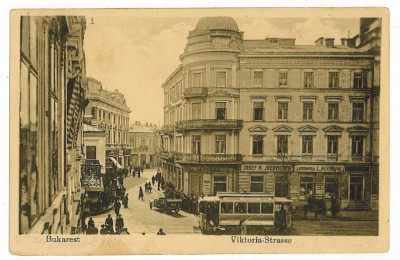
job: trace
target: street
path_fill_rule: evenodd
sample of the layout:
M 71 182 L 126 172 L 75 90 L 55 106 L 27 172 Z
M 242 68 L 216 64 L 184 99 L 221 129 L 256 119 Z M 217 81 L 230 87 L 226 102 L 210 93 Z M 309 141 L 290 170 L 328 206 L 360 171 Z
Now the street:
M 144 192 L 144 183 L 151 181 L 151 177 L 156 174 L 156 169 L 145 169 L 140 178 L 129 175 L 124 180 L 124 186 L 129 196 L 128 208 L 121 207 L 120 213 L 124 220 L 125 227 L 128 228 L 129 233 L 145 233 L 156 234 L 161 227 L 166 234 L 178 233 L 182 234 L 193 233 L 197 224 L 197 218 L 193 215 L 180 210 L 178 214 L 167 214 L 160 212 L 154 208 L 151 211 L 148 204 L 155 199 L 162 197 L 162 192 L 157 190 L 157 186 L 153 187 L 152 193 L 144 193 L 144 201 L 138 199 L 139 189 L 141 185 Z M 95 226 L 100 230 L 101 226 L 110 213 L 115 223 L 116 218 L 114 210 L 110 210 L 109 212 L 92 217 L 95 223 Z

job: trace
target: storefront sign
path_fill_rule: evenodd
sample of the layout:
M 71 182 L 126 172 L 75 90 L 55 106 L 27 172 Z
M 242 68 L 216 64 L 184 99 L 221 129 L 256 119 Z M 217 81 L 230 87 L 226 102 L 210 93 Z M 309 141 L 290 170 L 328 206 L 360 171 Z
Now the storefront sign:
M 244 171 L 271 172 L 289 172 L 293 171 L 293 165 L 278 165 L 258 164 L 242 164 L 242 166 L 241 170 Z
M 342 165 L 296 165 L 294 171 L 297 172 L 323 172 L 321 173 L 330 172 L 343 172 L 345 171 L 345 167 Z

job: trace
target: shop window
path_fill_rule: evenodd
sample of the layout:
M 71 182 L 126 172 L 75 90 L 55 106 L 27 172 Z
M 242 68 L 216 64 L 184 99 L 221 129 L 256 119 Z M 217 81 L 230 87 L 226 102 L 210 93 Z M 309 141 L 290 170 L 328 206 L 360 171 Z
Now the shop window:
M 226 120 L 227 118 L 227 116 L 226 112 L 227 114 L 226 102 L 216 102 L 216 119 L 219 120 Z
M 216 140 L 216 153 L 219 154 L 225 154 L 226 152 L 226 135 L 217 135 L 215 136 Z
M 285 197 L 289 196 L 289 184 L 286 177 L 284 176 L 276 176 L 275 179 L 275 197 Z
M 223 192 L 227 191 L 227 177 L 225 176 L 214 176 L 213 181 L 214 194 L 216 194 L 218 192 Z
M 288 118 L 288 102 L 278 102 L 278 120 L 287 120 Z
M 304 87 L 307 88 L 311 88 L 315 85 L 312 84 L 314 84 L 313 79 L 313 72 L 305 72 L 304 75 Z
M 264 176 L 251 176 L 250 191 L 253 192 L 264 192 Z
M 273 212 L 273 203 L 261 203 L 261 213 L 264 214 L 272 214 Z
M 332 177 L 326 177 L 325 180 L 325 198 L 332 198 L 330 197 L 334 194 L 336 197 L 337 199 L 338 195 L 338 178 Z
M 328 121 L 338 121 L 339 115 L 339 103 L 337 102 L 329 102 L 328 105 Z
M 254 135 L 253 138 L 253 145 L 252 154 L 255 155 L 263 155 L 263 136 L 261 135 Z
M 314 103 L 312 102 L 303 102 L 303 121 L 312 121 L 313 119 L 313 113 Z
M 248 205 L 248 213 L 251 214 L 260 214 L 261 210 L 260 203 L 253 203 L 249 202 Z
M 262 87 L 263 83 L 263 71 L 254 71 L 254 87 Z
M 311 198 L 315 197 L 315 189 L 314 178 L 312 177 L 300 177 L 300 199 L 305 200 L 309 199 L 307 198 Z
M 238 202 L 234 203 L 234 209 L 236 214 L 246 214 L 247 212 L 247 203 L 243 202 Z
M 329 88 L 338 88 L 339 86 L 339 73 L 337 72 L 329 72 Z
M 256 121 L 262 121 L 264 118 L 264 102 L 253 102 L 253 120 Z
M 224 214 L 232 214 L 233 212 L 233 202 L 221 202 L 221 213 Z

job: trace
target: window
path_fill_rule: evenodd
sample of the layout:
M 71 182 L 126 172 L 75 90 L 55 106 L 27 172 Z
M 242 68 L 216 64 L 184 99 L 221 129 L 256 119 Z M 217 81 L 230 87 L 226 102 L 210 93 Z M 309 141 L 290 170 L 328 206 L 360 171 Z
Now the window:
M 300 180 L 300 199 L 306 200 L 310 197 L 314 197 L 315 195 L 315 191 L 314 178 L 312 177 L 302 177 L 301 175 Z
M 352 116 L 352 120 L 357 122 L 361 122 L 364 121 L 364 103 L 362 102 L 354 102 L 353 105 Z
M 339 73 L 337 72 L 329 72 L 329 88 L 338 88 L 339 86 Z
M 251 176 L 251 180 L 250 191 L 253 192 L 264 192 L 264 176 Z
M 287 120 L 288 118 L 288 102 L 278 102 L 278 120 Z
M 261 121 L 263 120 L 264 108 L 264 102 L 253 102 L 253 120 L 257 121 Z
M 328 105 L 328 121 L 338 121 L 339 113 L 339 103 L 337 102 L 329 102 Z
M 201 103 L 192 103 L 192 119 L 201 119 Z
M 338 178 L 332 177 L 325 177 L 325 198 L 330 198 L 333 193 L 337 198 L 338 194 Z
M 357 89 L 360 89 L 365 87 L 366 81 L 364 75 L 364 73 L 362 72 L 355 72 L 354 74 L 353 83 L 353 87 Z
M 302 137 L 302 154 L 304 155 L 308 155 L 308 156 L 312 155 L 313 151 L 313 136 L 312 136 L 307 135 Z
M 216 153 L 219 154 L 225 154 L 226 152 L 226 135 L 217 135 L 215 136 L 216 140 Z
M 253 138 L 253 149 L 252 154 L 255 155 L 262 155 L 263 153 L 263 136 L 261 135 L 254 135 Z
M 216 194 L 218 192 L 225 192 L 227 189 L 226 176 L 214 176 L 214 194 Z
M 260 214 L 261 210 L 260 205 L 260 203 L 250 202 L 248 204 L 248 213 L 251 214 Z
M 262 87 L 263 83 L 263 71 L 254 71 L 254 87 Z
M 278 197 L 287 197 L 289 194 L 289 184 L 287 180 L 288 179 L 284 177 L 286 176 L 276 176 L 275 179 L 275 196 Z
M 224 71 L 217 71 L 217 78 L 216 76 L 217 83 L 217 87 L 226 87 L 226 72 Z
M 279 77 L 278 81 L 279 85 L 277 86 L 282 87 L 287 87 L 287 77 L 288 73 L 286 72 L 279 72 Z
M 195 154 L 200 154 L 201 152 L 201 136 L 199 135 L 193 135 L 192 138 L 192 153 Z
M 86 146 L 86 159 L 96 159 L 96 146 Z
M 273 212 L 273 203 L 261 203 L 261 213 L 264 214 L 272 214 Z
M 193 87 L 201 87 L 201 73 L 193 73 L 193 81 L 192 83 Z
M 286 135 L 279 135 L 277 141 L 278 139 L 277 146 L 277 153 L 278 155 L 287 154 L 288 152 L 288 136 Z
M 221 202 L 221 213 L 224 214 L 232 214 L 233 212 L 233 202 Z
M 226 112 L 226 103 L 224 102 L 216 102 L 216 119 L 219 120 L 223 120 L 227 119 Z
M 313 72 L 305 72 L 304 75 L 304 87 L 307 88 L 312 88 L 314 86 L 313 83 Z
M 247 203 L 243 202 L 236 202 L 235 201 L 234 206 L 235 213 L 240 214 L 246 214 L 247 212 Z
M 363 145 L 364 137 L 360 136 L 353 136 L 352 139 L 352 156 L 358 157 L 362 157 L 363 155 Z
M 312 102 L 303 102 L 303 120 L 305 121 L 309 121 L 313 120 L 313 107 L 314 103 Z
M 328 156 L 337 156 L 338 154 L 338 136 L 328 136 L 328 145 L 327 152 Z

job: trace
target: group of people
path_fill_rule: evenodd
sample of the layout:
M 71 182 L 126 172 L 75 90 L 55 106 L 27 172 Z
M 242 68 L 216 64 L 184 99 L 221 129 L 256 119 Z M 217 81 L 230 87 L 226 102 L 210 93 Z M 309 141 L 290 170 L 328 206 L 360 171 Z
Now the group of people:
M 133 178 L 134 177 L 135 177 L 137 173 L 139 179 L 141 177 L 141 173 L 143 173 L 143 167 L 135 166 L 131 167 L 133 166 L 131 164 L 129 167 L 129 173 L 131 173 Z
M 106 223 L 101 225 L 100 234 L 104 235 L 111 234 L 130 234 L 127 228 L 124 228 L 124 219 L 123 219 L 121 214 L 118 214 L 115 221 L 115 231 L 114 228 L 114 221 L 110 214 L 109 214 L 105 221 L 105 222 Z M 95 227 L 95 225 L 94 221 L 91 217 L 88 222 L 88 229 L 86 230 L 86 234 L 90 235 L 91 234 L 97 234 L 99 233 L 98 228 Z

